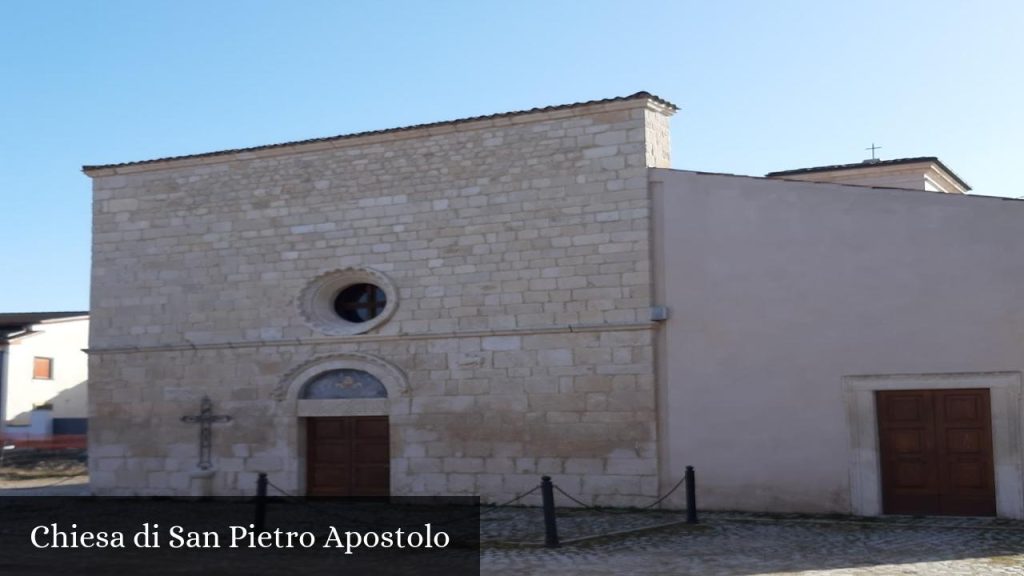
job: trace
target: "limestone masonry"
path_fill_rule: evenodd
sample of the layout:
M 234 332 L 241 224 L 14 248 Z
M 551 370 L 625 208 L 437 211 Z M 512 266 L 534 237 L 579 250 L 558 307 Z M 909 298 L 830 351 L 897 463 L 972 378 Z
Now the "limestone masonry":
M 303 410 L 324 415 L 383 414 L 390 417 L 392 494 L 480 494 L 487 500 L 502 500 L 534 486 L 540 474 L 558 475 L 559 486 L 597 504 L 645 503 L 658 492 L 651 306 L 650 204 L 646 169 L 669 166 L 668 104 L 642 93 L 636 97 L 354 137 L 206 156 L 86 169 L 94 181 L 90 462 L 92 486 L 98 494 L 183 494 L 196 492 L 198 483 L 214 494 L 251 494 L 259 471 L 277 485 L 300 494 L 305 488 Z M 312 324 L 300 296 L 319 276 L 365 269 L 393 285 L 397 300 L 392 317 L 367 334 L 329 335 Z M 316 374 L 318 366 L 367 368 L 387 385 L 387 403 L 322 401 L 300 400 L 298 374 Z M 233 422 L 213 427 L 213 472 L 196 473 L 197 430 L 179 419 L 195 412 L 204 394 Z

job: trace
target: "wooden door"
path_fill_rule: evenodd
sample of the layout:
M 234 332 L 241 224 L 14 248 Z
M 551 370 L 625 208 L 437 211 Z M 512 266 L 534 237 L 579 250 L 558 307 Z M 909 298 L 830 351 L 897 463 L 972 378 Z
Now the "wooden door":
M 380 497 L 389 495 L 390 481 L 390 462 L 389 421 L 387 416 L 360 416 L 348 417 L 307 418 L 307 494 L 313 496 L 345 496 Z
M 883 511 L 889 514 L 968 515 L 983 516 L 995 515 L 995 496 L 989 389 L 957 389 L 953 390 L 925 390 L 881 391 L 876 393 L 881 460 Z

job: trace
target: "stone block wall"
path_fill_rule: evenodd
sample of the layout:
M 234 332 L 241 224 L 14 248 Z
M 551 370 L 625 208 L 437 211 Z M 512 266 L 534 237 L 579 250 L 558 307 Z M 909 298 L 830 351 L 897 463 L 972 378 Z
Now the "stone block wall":
M 197 454 L 197 427 L 180 422 L 180 415 L 195 413 L 204 394 L 235 420 L 214 429 L 214 493 L 250 493 L 257 472 L 267 471 L 275 484 L 300 493 L 304 488 L 302 427 L 292 399 L 279 394 L 290 372 L 314 359 L 342 353 L 371 354 L 401 371 L 408 388 L 390 396 L 392 491 L 397 494 L 481 494 L 487 501 L 510 497 L 550 473 L 565 490 L 601 504 L 634 504 L 658 493 L 651 322 L 650 215 L 646 167 L 667 162 L 667 107 L 652 99 L 638 98 L 239 152 L 89 169 L 94 181 L 94 226 L 90 381 L 92 483 L 98 494 L 187 493 Z M 318 275 L 348 267 L 367 268 L 386 276 L 396 286 L 398 305 L 391 319 L 365 335 L 327 335 L 308 323 L 299 296 Z

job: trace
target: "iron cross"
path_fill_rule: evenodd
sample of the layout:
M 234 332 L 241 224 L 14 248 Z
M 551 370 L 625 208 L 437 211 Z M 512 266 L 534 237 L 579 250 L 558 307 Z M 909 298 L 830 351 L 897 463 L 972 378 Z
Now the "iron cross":
M 203 470 L 208 470 L 211 466 L 210 458 L 211 448 L 212 431 L 211 427 L 212 423 L 229 422 L 232 418 L 226 415 L 213 415 L 212 402 L 208 396 L 204 396 L 201 401 L 200 415 L 188 415 L 180 417 L 182 422 L 191 423 L 198 423 L 200 426 L 200 446 L 198 467 Z
M 877 149 L 881 149 L 883 147 L 877 146 L 876 146 L 873 142 L 869 148 L 865 148 L 865 150 L 870 150 L 872 154 L 872 158 L 870 159 L 874 160 L 877 159 L 875 153 Z

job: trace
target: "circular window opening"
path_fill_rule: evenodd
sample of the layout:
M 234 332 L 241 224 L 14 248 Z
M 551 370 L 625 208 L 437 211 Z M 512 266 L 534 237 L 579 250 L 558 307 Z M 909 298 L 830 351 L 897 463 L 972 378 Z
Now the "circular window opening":
M 382 273 L 367 268 L 347 268 L 323 273 L 309 282 L 299 295 L 298 302 L 300 312 L 310 326 L 322 333 L 341 336 L 367 333 L 386 322 L 396 311 L 398 304 L 398 292 L 393 282 Z
M 334 309 L 338 316 L 347 321 L 355 323 L 362 323 L 377 317 L 385 310 L 387 303 L 387 297 L 385 291 L 378 286 L 367 283 L 357 283 L 349 286 L 339 291 L 334 300 Z

